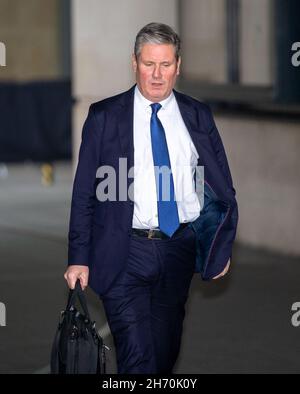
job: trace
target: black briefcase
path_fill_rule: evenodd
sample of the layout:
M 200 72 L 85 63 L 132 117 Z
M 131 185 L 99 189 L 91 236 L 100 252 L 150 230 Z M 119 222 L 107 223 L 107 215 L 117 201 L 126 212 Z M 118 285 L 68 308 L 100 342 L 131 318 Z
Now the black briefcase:
M 108 348 L 104 343 L 102 338 L 97 331 L 95 322 L 91 321 L 90 315 L 88 309 L 86 299 L 79 280 L 77 280 L 74 290 L 70 290 L 69 297 L 66 309 L 62 311 L 52 347 L 51 356 L 51 374 L 106 374 L 106 363 L 105 352 Z M 75 305 L 76 300 L 79 300 L 83 313 L 78 310 Z

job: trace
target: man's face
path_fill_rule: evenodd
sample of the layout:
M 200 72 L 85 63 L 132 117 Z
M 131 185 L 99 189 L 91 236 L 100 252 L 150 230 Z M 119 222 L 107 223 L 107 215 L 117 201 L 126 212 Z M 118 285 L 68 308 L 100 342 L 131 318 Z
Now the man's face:
M 153 102 L 161 101 L 169 96 L 176 82 L 177 76 L 179 73 L 179 69 L 181 61 L 181 57 L 176 62 L 175 51 L 175 47 L 171 44 L 149 44 L 151 43 L 142 45 L 140 54 L 136 60 L 134 53 L 132 56 L 133 69 L 136 75 L 136 81 L 139 89 L 144 96 L 149 100 Z

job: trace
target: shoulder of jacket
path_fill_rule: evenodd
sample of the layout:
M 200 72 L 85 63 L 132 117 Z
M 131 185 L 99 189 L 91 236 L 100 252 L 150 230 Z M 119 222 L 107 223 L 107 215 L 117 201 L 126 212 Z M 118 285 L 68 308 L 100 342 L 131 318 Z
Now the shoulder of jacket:
M 128 94 L 129 90 L 103 99 L 96 102 L 91 103 L 90 108 L 96 113 L 109 110 L 110 111 L 114 111 L 119 105 L 124 98 L 124 96 Z
M 176 91 L 176 95 L 183 101 L 184 101 L 186 105 L 190 106 L 196 109 L 197 111 L 205 113 L 207 115 L 209 115 L 211 113 L 211 109 L 209 105 L 199 100 L 192 96 L 185 94 L 181 92 Z
M 209 131 L 214 124 L 214 123 L 212 111 L 209 105 L 201 101 L 196 98 L 186 94 L 179 92 L 176 91 L 176 95 L 179 100 L 183 103 L 184 103 L 185 107 L 189 109 L 197 118 L 198 124 L 203 126 L 203 128 L 205 124 Z

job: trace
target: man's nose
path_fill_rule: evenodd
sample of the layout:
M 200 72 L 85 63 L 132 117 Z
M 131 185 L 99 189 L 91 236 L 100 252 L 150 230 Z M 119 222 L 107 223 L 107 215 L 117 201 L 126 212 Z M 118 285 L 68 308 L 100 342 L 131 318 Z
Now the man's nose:
M 153 78 L 157 78 L 155 79 L 161 78 L 161 71 L 159 66 L 158 66 L 154 68 L 153 73 Z

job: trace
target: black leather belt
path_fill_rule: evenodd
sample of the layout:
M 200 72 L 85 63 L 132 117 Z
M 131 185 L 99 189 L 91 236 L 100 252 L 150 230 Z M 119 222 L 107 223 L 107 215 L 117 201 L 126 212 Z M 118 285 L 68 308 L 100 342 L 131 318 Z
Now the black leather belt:
M 158 229 L 142 229 L 132 228 L 132 233 L 139 236 L 146 237 L 150 239 L 170 239 L 170 237 Z M 185 223 L 181 223 L 179 227 L 175 232 L 173 235 L 173 236 L 177 234 L 190 224 L 187 222 Z

